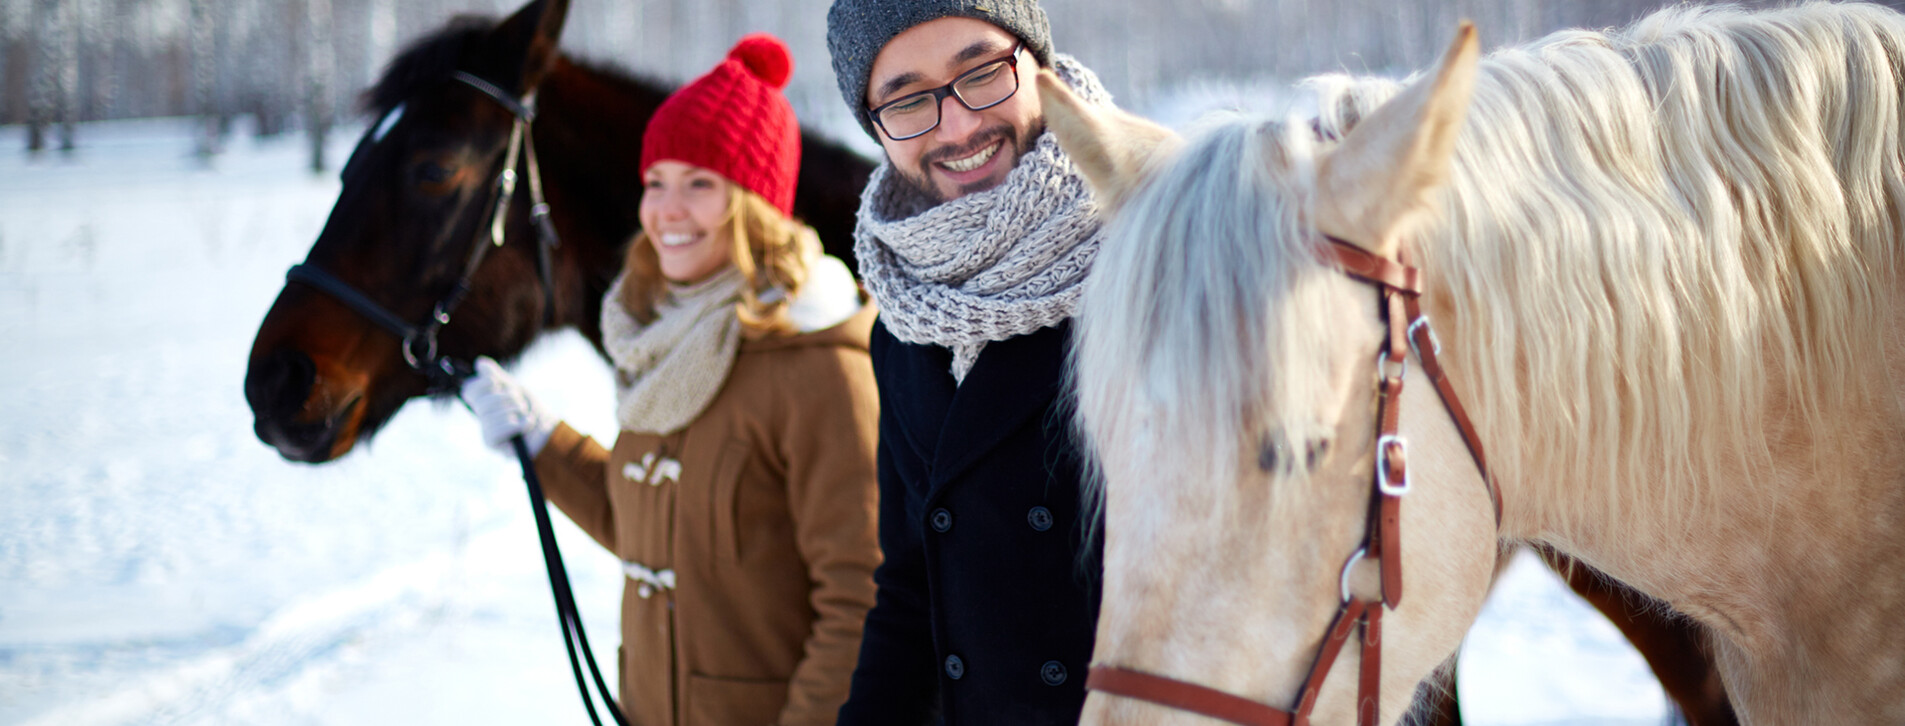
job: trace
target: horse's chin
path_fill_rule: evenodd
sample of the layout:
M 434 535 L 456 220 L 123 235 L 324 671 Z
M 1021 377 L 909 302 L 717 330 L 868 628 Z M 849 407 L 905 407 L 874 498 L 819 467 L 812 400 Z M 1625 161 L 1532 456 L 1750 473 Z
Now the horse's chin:
M 315 421 L 280 421 L 265 417 L 255 418 L 254 429 L 260 440 L 275 449 L 285 460 L 301 463 L 318 464 L 336 460 L 349 452 L 358 440 L 365 411 L 364 398 L 360 395 L 352 398 L 330 415 Z

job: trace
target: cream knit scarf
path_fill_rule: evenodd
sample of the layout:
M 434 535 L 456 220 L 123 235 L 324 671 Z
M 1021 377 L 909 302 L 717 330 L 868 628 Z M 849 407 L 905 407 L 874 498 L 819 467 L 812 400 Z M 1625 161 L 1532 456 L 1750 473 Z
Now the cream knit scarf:
M 881 311 L 883 325 L 900 341 L 945 346 L 953 351 L 952 374 L 961 383 L 985 344 L 1027 334 L 1069 318 L 1074 313 L 1085 277 L 1101 243 L 1099 212 L 1087 182 L 1050 135 L 1045 132 L 999 187 L 930 206 L 884 162 L 874 171 L 858 212 L 855 250 L 865 284 Z M 1088 102 L 1109 106 L 1110 96 L 1093 73 L 1068 55 L 1056 55 L 1053 71 Z
M 616 370 L 619 423 L 624 430 L 668 435 L 689 425 L 713 400 L 727 378 L 739 348 L 743 330 L 734 306 L 741 301 L 746 278 L 731 264 L 709 279 L 688 285 L 669 283 L 653 324 L 643 326 L 632 317 L 623 304 L 623 278 L 619 277 L 606 294 L 602 308 L 603 343 Z

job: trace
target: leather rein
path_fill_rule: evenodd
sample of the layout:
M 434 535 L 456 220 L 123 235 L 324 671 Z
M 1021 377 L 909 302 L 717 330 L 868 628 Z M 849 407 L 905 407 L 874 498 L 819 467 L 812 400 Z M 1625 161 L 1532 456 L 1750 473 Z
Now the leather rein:
M 1348 276 L 1378 288 L 1381 315 L 1388 332 L 1378 363 L 1378 418 L 1374 488 L 1365 540 L 1344 564 L 1341 577 L 1342 602 L 1307 676 L 1294 710 L 1286 710 L 1196 684 L 1116 666 L 1098 665 L 1091 667 L 1086 689 L 1140 700 L 1244 726 L 1307 726 L 1325 678 L 1356 626 L 1361 626 L 1361 658 L 1356 713 L 1359 726 L 1377 724 L 1380 689 L 1381 618 L 1385 610 L 1396 608 L 1402 596 L 1399 505 L 1412 486 L 1406 467 L 1407 441 L 1399 432 L 1401 392 L 1407 373 L 1409 352 L 1412 348 L 1467 445 L 1490 496 L 1499 529 L 1502 510 L 1500 490 L 1488 471 L 1480 439 L 1439 361 L 1440 345 L 1421 307 L 1421 274 L 1418 268 L 1377 256 L 1341 239 L 1329 238 L 1332 262 Z M 1350 595 L 1349 575 L 1357 562 L 1372 555 L 1380 561 L 1382 597 L 1377 602 Z
M 443 356 L 438 349 L 438 335 L 471 289 L 473 277 L 491 248 L 505 244 L 505 225 L 516 188 L 518 160 L 524 161 L 531 199 L 530 215 L 538 237 L 537 267 L 544 294 L 544 326 L 552 325 L 555 306 L 552 255 L 560 240 L 550 218 L 550 209 L 544 197 L 537 160 L 529 128 L 535 117 L 534 94 L 520 100 L 473 74 L 458 70 L 451 78 L 494 100 L 515 117 L 502 167 L 497 174 L 487 206 L 487 224 L 477 227 L 459 280 L 435 304 L 426 320 L 413 326 L 353 286 L 311 262 L 295 265 L 287 272 L 287 282 L 297 282 L 319 289 L 400 339 L 402 357 L 408 366 L 430 380 L 432 393 L 454 392 L 459 382 L 474 371 L 469 361 Z M 400 104 L 366 134 L 345 168 L 346 176 L 366 149 L 380 140 L 401 113 Z

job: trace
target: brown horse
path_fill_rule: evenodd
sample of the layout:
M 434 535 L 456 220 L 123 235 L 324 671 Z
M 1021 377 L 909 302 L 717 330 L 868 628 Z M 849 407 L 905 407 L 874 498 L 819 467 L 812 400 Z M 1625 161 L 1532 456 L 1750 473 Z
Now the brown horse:
M 636 231 L 642 184 L 637 173 L 645 123 L 672 89 L 607 69 L 578 63 L 557 51 L 567 0 L 535 0 L 504 21 L 461 17 L 403 51 L 364 98 L 375 123 L 343 170 L 343 188 L 329 218 L 302 267 L 322 270 L 404 322 L 421 323 L 465 274 L 465 262 L 480 258 L 453 323 L 443 326 L 437 346 L 445 356 L 514 358 L 542 333 L 573 326 L 600 349 L 599 313 L 603 294 L 620 269 L 623 247 Z M 250 355 L 245 390 L 259 437 L 288 460 L 315 463 L 336 459 L 370 436 L 408 400 L 434 392 L 430 380 L 407 365 L 401 340 L 337 296 L 297 280 L 288 283 L 264 318 Z M 805 133 L 795 213 L 816 228 L 827 251 L 852 265 L 851 236 L 858 200 L 873 165 L 844 147 Z M 496 180 L 510 161 L 516 174 L 528 181 L 535 163 L 559 244 L 550 249 L 546 278 L 541 273 L 531 194 L 516 194 L 501 212 L 500 245 L 487 255 L 472 256 L 477 245 L 487 245 Z M 533 96 L 533 121 L 526 124 L 534 155 L 511 151 L 518 116 L 510 104 Z

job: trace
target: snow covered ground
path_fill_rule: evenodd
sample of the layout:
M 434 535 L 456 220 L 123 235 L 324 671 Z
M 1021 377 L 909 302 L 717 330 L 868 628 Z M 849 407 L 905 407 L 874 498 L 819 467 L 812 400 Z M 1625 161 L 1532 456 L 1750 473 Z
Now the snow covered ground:
M 584 722 L 558 634 L 522 486 L 513 462 L 482 448 L 474 422 L 460 408 L 412 402 L 371 445 L 332 465 L 287 464 L 254 437 L 241 386 L 250 339 L 290 265 L 300 260 L 328 214 L 338 184 L 303 171 L 300 139 L 254 142 L 242 133 L 210 168 L 190 156 L 186 123 L 156 120 L 84 126 L 77 154 L 26 158 L 21 128 L 0 128 L 0 585 L 0 724 L 495 724 Z M 1475 724 L 1657 724 L 1666 702 L 1642 663 L 1613 629 L 1530 559 L 1512 566 L 1466 645 L 1461 674 L 1466 717 Z M 613 432 L 608 369 L 571 333 L 539 343 L 517 369 L 528 386 L 583 430 Z M 620 573 L 613 560 L 558 516 L 560 538 L 600 661 L 613 669 Z M 340 160 L 354 136 L 340 133 L 331 158 Z

